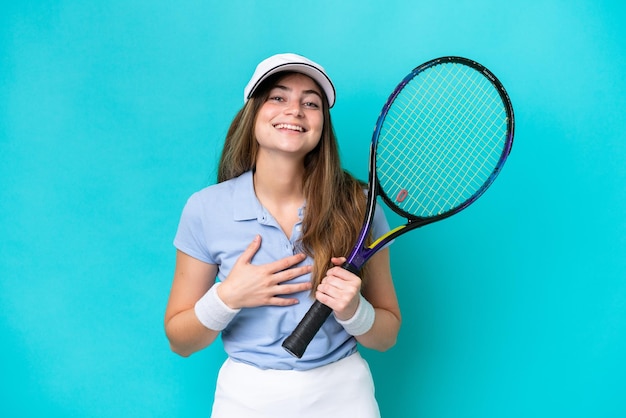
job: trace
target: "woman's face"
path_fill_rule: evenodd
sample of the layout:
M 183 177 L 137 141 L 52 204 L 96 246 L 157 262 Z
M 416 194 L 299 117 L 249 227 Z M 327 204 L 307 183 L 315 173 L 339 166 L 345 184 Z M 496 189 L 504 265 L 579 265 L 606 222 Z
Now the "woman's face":
M 312 79 L 302 74 L 293 73 L 279 79 L 271 89 L 268 98 L 261 106 L 257 114 L 255 122 L 255 135 L 259 145 L 259 157 L 265 153 L 294 156 L 300 159 L 316 147 L 319 142 L 324 124 L 322 91 Z

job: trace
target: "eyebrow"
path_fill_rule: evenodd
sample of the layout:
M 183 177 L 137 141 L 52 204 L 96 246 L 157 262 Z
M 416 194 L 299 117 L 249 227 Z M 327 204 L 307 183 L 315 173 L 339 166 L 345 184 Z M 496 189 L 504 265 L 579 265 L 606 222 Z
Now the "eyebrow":
M 322 97 L 320 93 L 316 90 L 311 89 L 309 90 L 305 90 L 304 89 L 303 94 L 307 95 L 308 94 L 314 94 L 321 98 L 322 100 Z M 286 86 L 280 84 L 276 84 L 273 88 L 275 88 L 286 91 L 291 91 L 294 90 Z

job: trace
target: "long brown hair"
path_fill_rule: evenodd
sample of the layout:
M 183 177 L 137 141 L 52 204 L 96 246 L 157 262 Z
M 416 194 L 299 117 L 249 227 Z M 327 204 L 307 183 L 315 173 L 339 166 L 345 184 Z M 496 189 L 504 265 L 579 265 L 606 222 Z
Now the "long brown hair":
M 323 110 L 324 122 L 321 138 L 315 149 L 305 156 L 304 167 L 303 189 L 306 201 L 303 221 L 302 236 L 299 243 L 301 250 L 314 259 L 312 276 L 313 290 L 318 286 L 331 264 L 329 259 L 336 256 L 347 256 L 358 236 L 364 216 L 366 200 L 364 192 L 364 184 L 342 168 L 336 136 L 333 128 L 327 99 L 323 98 Z M 218 167 L 218 182 L 229 180 L 255 168 L 258 145 L 254 132 L 254 126 L 258 110 L 267 99 L 270 91 L 279 79 L 290 73 L 284 72 L 271 77 L 263 83 L 237 114 L 233 120 L 228 131 Z

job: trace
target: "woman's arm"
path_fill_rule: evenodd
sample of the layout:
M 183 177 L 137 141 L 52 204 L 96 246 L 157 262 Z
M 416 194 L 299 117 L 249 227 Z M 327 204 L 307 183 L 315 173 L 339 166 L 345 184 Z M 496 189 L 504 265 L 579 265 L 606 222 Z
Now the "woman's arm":
M 182 356 L 186 357 L 210 345 L 217 337 L 219 332 L 205 327 L 198 319 L 194 311 L 195 304 L 210 288 L 214 284 L 217 271 L 217 266 L 200 261 L 180 251 L 177 251 L 174 277 L 165 314 L 165 329 L 166 335 L 169 340 L 172 351 Z
M 368 262 L 368 279 L 361 292 L 365 298 L 375 309 L 375 320 L 371 329 L 364 334 L 355 338 L 364 346 L 376 350 L 383 351 L 387 350 L 395 345 L 401 324 L 401 315 L 398 301 L 391 275 L 389 253 L 389 249 L 384 249 L 373 255 Z
M 372 326 L 368 331 L 355 337 L 363 346 L 380 351 L 387 350 L 395 345 L 401 322 L 400 310 L 391 275 L 389 256 L 389 249 L 383 249 L 372 256 L 368 263 L 368 279 L 366 284 L 361 290 L 361 279 L 357 276 L 340 267 L 334 267 L 329 270 L 316 292 L 316 298 L 320 301 L 333 309 L 335 317 L 340 321 L 348 321 L 353 318 L 359 306 L 361 293 L 374 310 L 374 317 Z M 338 266 L 344 262 L 346 258 L 333 258 L 332 263 Z

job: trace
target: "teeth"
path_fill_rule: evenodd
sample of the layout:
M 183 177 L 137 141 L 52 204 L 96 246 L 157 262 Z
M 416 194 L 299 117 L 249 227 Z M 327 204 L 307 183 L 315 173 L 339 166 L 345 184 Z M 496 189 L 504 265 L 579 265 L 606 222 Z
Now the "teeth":
M 274 128 L 281 129 L 287 129 L 296 131 L 300 132 L 303 132 L 303 128 L 301 126 L 286 124 L 278 124 L 274 126 L 276 127 Z

